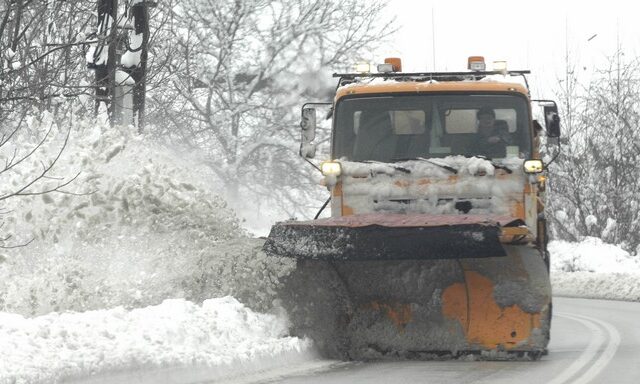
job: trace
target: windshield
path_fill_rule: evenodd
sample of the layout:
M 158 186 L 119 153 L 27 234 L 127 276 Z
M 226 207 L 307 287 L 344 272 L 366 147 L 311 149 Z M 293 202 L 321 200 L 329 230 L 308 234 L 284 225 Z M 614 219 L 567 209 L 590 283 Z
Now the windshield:
M 491 158 L 519 157 L 528 159 L 531 149 L 531 139 L 527 101 L 522 97 L 511 95 L 465 95 L 407 95 L 362 97 L 343 99 L 337 104 L 333 146 L 333 157 L 353 161 L 364 161 L 368 160 L 388 162 L 422 157 L 429 158 L 456 155 L 474 156 L 479 155 Z

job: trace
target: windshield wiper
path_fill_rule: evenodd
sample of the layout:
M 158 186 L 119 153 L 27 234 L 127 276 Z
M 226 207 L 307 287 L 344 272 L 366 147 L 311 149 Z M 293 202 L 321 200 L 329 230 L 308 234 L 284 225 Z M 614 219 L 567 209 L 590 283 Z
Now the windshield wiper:
M 420 157 L 417 157 L 413 158 L 395 158 L 391 160 L 394 161 L 408 161 L 417 160 L 429 163 L 430 164 L 437 166 L 446 170 L 454 174 L 458 174 L 458 170 L 456 168 L 443 164 L 441 164 L 432 160 Z
M 411 170 L 407 169 L 407 168 L 388 163 L 378 161 L 370 160 L 366 160 L 361 162 L 366 163 L 385 165 L 394 168 L 394 169 L 404 173 L 409 174 L 411 173 Z
M 483 155 L 463 155 L 468 158 L 472 157 L 476 157 L 489 161 L 494 167 L 495 168 L 504 170 L 509 174 L 514 173 L 511 169 L 504 165 L 497 163 L 490 158 L 487 157 Z

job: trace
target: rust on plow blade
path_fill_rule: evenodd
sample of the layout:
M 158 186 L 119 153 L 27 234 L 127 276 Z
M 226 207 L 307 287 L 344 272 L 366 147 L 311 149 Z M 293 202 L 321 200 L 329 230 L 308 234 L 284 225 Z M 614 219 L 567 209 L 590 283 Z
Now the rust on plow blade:
M 280 222 L 273 226 L 264 246 L 264 250 L 268 255 L 303 259 L 326 260 L 416 260 L 477 258 L 506 256 L 499 239 L 501 227 L 516 225 L 522 222 L 509 216 L 483 215 L 459 215 L 391 214 L 373 213 L 307 221 L 294 221 Z

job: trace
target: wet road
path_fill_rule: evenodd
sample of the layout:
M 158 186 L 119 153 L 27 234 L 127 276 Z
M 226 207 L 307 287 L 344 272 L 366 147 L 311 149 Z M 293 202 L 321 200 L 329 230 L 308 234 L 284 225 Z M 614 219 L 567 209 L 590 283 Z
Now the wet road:
M 256 382 L 301 383 L 464 383 L 546 383 L 550 384 L 623 383 L 640 383 L 640 303 L 562 298 L 554 298 L 554 317 L 552 325 L 552 336 L 548 355 L 536 362 L 520 361 L 497 362 L 483 361 L 408 361 L 336 364 L 329 369 L 303 374 L 267 378 Z
M 573 384 L 602 383 L 633 384 L 640 383 L 640 303 L 566 298 L 555 297 L 551 341 L 548 354 L 537 361 L 412 361 L 340 363 L 301 356 L 298 360 L 277 363 L 279 368 L 245 372 L 240 368 L 217 372 L 217 368 L 201 369 L 191 367 L 143 370 L 131 372 L 114 372 L 65 382 L 89 384 L 140 383 L 204 384 L 208 383 L 227 384 L 280 383 L 292 384 L 309 383 L 389 383 L 396 384 L 409 383 L 504 384 L 508 383 Z

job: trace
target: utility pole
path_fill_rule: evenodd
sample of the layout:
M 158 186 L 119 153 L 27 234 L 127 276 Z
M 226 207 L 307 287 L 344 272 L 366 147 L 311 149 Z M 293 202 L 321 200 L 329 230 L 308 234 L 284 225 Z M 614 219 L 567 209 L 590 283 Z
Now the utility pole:
M 120 24 L 118 17 L 118 0 L 98 0 L 97 7 L 98 12 L 96 42 L 88 58 L 88 68 L 95 70 L 96 97 L 95 102 L 95 114 L 99 109 L 102 102 L 107 108 L 111 125 L 129 123 L 137 127 L 139 133 L 143 132 L 146 91 L 146 75 L 148 51 L 149 29 L 149 7 L 154 7 L 157 3 L 147 0 L 125 0 L 125 4 L 131 5 L 126 19 L 135 21 L 133 31 L 129 31 L 128 39 L 118 31 L 122 29 L 131 29 L 126 23 Z M 126 49 L 120 50 L 119 45 L 127 40 Z
M 109 113 L 111 122 L 113 114 L 113 99 L 115 95 L 115 71 L 116 67 L 115 58 L 116 54 L 115 50 L 116 46 L 114 42 L 116 34 L 117 0 L 99 0 L 97 4 L 97 29 L 95 38 L 98 42 L 90 49 L 90 57 L 87 57 L 88 63 L 88 68 L 95 70 L 95 101 L 94 114 L 98 113 L 101 103 L 105 104 Z
M 137 124 L 138 132 L 142 133 L 144 128 L 145 116 L 146 80 L 147 61 L 148 53 L 149 27 L 149 13 L 148 8 L 156 6 L 156 3 L 148 0 L 133 0 L 131 6 L 131 14 L 134 20 L 134 32 L 131 36 L 133 41 L 128 50 L 135 58 L 132 62 L 123 63 L 123 68 L 131 77 L 135 82 L 133 90 L 133 108 L 134 124 Z

